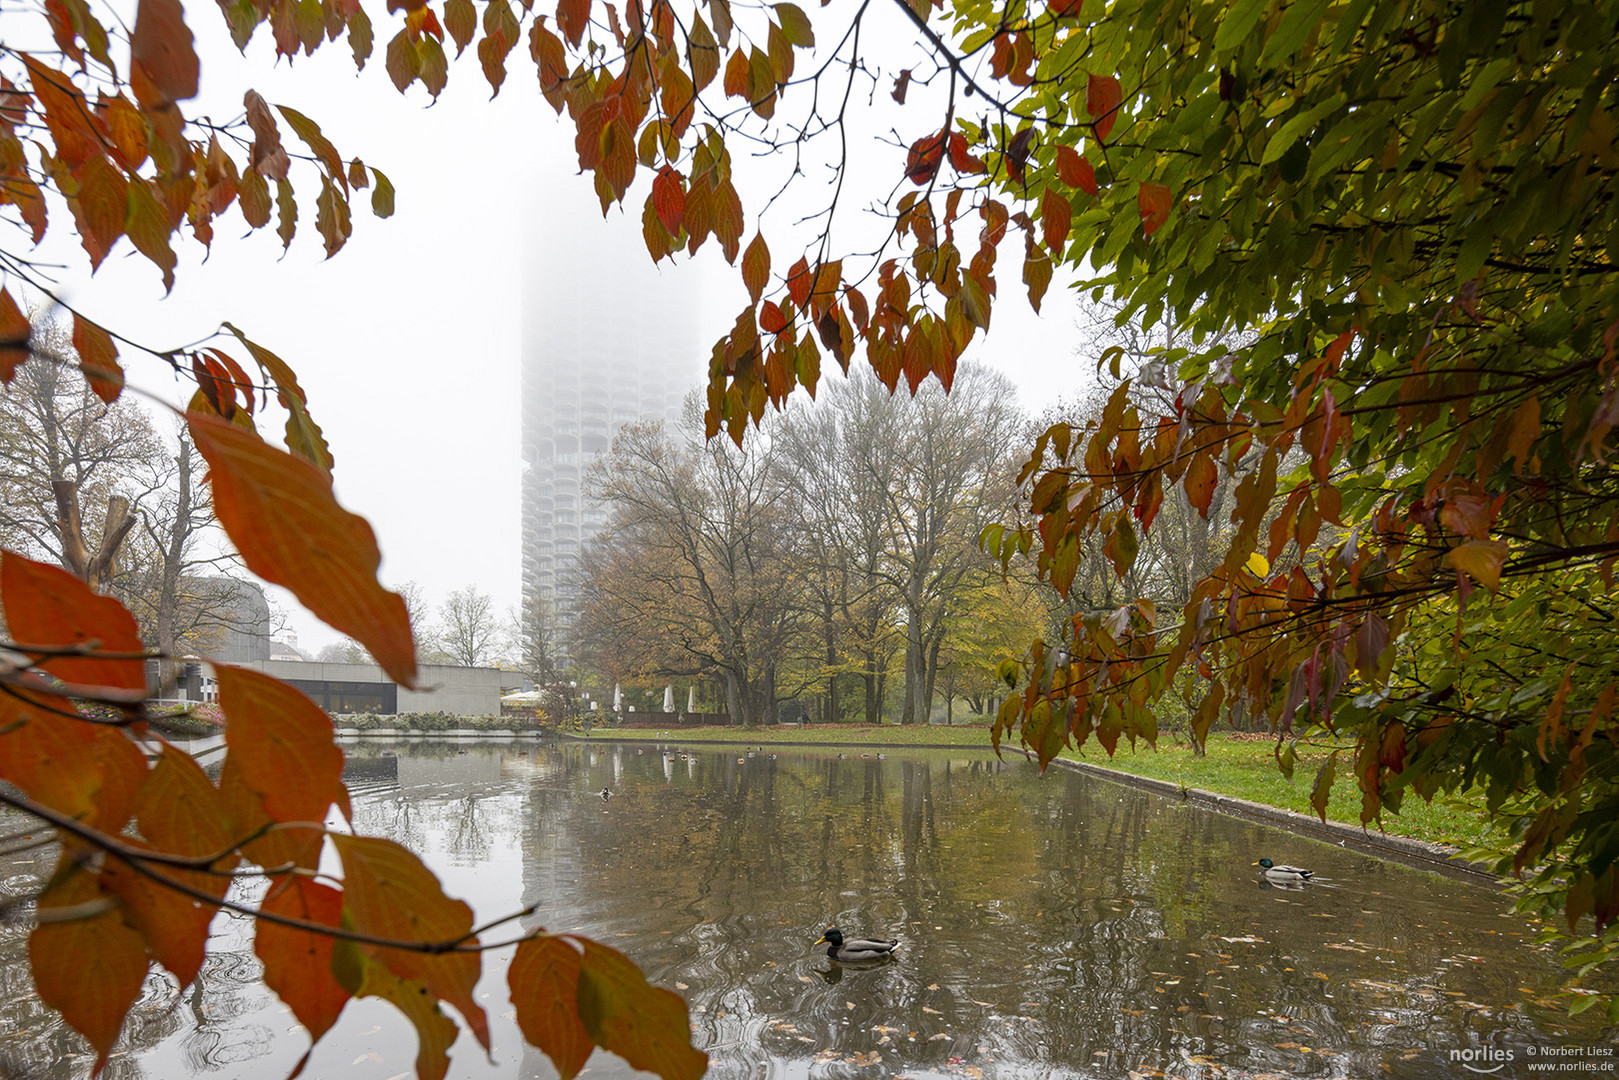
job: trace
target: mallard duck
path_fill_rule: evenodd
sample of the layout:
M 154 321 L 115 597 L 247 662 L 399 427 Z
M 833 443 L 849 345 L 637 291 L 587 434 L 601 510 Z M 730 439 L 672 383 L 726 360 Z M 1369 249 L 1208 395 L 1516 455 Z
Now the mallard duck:
M 846 962 L 878 960 L 891 955 L 899 947 L 899 941 L 854 938 L 846 939 L 836 927 L 829 927 L 815 944 L 828 943 L 827 954 L 831 959 Z
M 1276 865 L 1268 858 L 1263 858 L 1252 864 L 1261 868 L 1264 876 L 1270 880 L 1280 882 L 1302 882 L 1310 880 L 1313 876 L 1313 871 L 1290 865 Z

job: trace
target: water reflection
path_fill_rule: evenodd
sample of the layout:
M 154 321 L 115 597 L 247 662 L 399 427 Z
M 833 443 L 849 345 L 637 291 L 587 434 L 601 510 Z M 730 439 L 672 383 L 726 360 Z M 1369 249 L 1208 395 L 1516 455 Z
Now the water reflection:
M 450 747 L 406 743 L 349 748 L 357 829 L 411 843 L 483 919 L 535 904 L 531 925 L 586 932 L 620 948 L 691 1003 L 697 1043 L 712 1051 L 714 1077 L 970 1076 L 1013 1077 L 1473 1075 L 1448 1058 L 1452 1048 L 1513 1049 L 1520 1069 L 1528 1047 L 1613 1041 L 1596 1020 L 1568 1022 L 1543 1000 L 1555 985 L 1555 959 L 1531 948 L 1527 927 L 1503 915 L 1500 898 L 1465 885 L 1070 774 L 1038 778 L 1031 767 L 969 752 L 876 756 L 596 747 Z M 153 975 L 109 1077 L 284 1077 L 305 1047 L 288 1014 L 259 985 L 246 922 L 221 917 L 201 980 L 183 992 Z M 0 925 L 0 1027 L 17 1076 L 84 1076 L 91 1058 L 30 995 L 17 922 Z M 415 1039 L 383 1005 L 356 1002 L 312 1058 L 308 1075 L 392 1080 L 410 1071 Z M 479 990 L 495 1029 L 495 1064 L 459 1043 L 452 1077 L 553 1077 L 548 1060 L 521 1046 L 504 992 L 505 954 L 493 953 Z M 841 966 L 810 945 L 827 926 L 904 941 L 895 963 Z M 1258 856 L 1313 867 L 1320 883 L 1286 890 L 1255 876 Z M 627 1075 L 616 1059 L 599 1058 L 589 1075 Z M 0 883 L 36 870 L 0 867 Z

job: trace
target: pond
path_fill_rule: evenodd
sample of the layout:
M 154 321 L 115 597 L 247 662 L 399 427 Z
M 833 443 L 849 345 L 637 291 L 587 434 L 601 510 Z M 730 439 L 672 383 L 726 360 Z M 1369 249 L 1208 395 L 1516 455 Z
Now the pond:
M 1612 1076 L 1615 1039 L 1592 1011 L 1570 1022 L 1553 1000 L 1558 965 L 1496 893 L 1082 776 L 973 752 L 746 752 L 640 746 L 400 744 L 348 746 L 356 829 L 410 844 L 484 920 L 537 904 L 529 925 L 587 933 L 630 954 L 654 982 L 677 989 L 691 1004 L 695 1043 L 712 1054 L 710 1076 L 729 1078 L 1355 1077 L 1518 1076 L 1559 1048 L 1589 1068 L 1564 1075 Z M 181 994 L 161 971 L 150 978 L 107 1077 L 284 1078 L 307 1047 L 290 1014 L 259 984 L 247 920 L 220 916 L 200 980 Z M 31 995 L 22 945 L 27 928 L 16 919 L 0 924 L 0 1076 L 87 1076 L 92 1057 Z M 401 1080 L 413 1075 L 414 1033 L 384 1004 L 354 1001 L 311 1058 L 305 1077 Z M 452 1052 L 452 1078 L 554 1077 L 548 1059 L 521 1042 L 504 988 L 509 951 L 490 953 L 479 995 L 489 1012 L 496 1047 L 491 1064 L 465 1033 Z M 826 926 L 903 941 L 896 960 L 874 966 L 837 965 L 812 944 Z M 1298 890 L 1266 886 L 1251 864 L 1261 856 L 1314 868 L 1319 883 Z M 592 1079 L 632 1075 L 620 1060 L 597 1054 L 584 1074 Z M 13 894 L 47 864 L 0 867 Z

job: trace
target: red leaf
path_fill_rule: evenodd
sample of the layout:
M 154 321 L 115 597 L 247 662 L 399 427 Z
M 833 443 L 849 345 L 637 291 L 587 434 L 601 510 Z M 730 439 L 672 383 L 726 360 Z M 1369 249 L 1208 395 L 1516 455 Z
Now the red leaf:
M 572 46 L 579 46 L 584 32 L 590 22 L 591 0 L 559 0 L 556 13 L 557 26 Z
M 927 136 L 914 142 L 908 153 L 906 168 L 906 177 L 918 186 L 926 186 L 937 173 L 942 160 L 945 147 L 945 138 L 942 133 Z
M 1062 259 L 1065 244 L 1071 225 L 1072 208 L 1067 198 L 1052 187 L 1048 187 L 1042 200 L 1041 215 L 1044 243 L 1054 259 Z
M 1163 225 L 1167 219 L 1173 204 L 1173 196 L 1170 188 L 1162 184 L 1142 182 L 1138 192 L 1138 204 L 1142 218 L 1145 235 L 1150 235 Z
M 130 39 L 132 61 L 146 78 L 133 82 L 139 98 L 143 81 L 161 94 L 158 100 L 141 100 L 148 109 L 194 97 L 198 93 L 200 66 L 193 44 L 193 37 L 184 21 L 182 5 L 176 0 L 140 0 L 135 23 Z
M 1087 112 L 1093 118 L 1096 137 L 1104 142 L 1113 128 L 1117 118 L 1117 111 L 1122 103 L 1122 90 L 1117 78 L 1110 76 L 1100 77 L 1094 75 L 1089 76 L 1086 103 Z
M 651 195 L 655 211 L 661 224 L 672 235 L 679 234 L 685 210 L 685 197 L 681 174 L 666 164 L 654 178 Z
M 1067 186 L 1083 190 L 1094 196 L 1098 191 L 1094 168 L 1089 161 L 1069 146 L 1059 145 L 1056 152 L 1056 162 L 1059 179 Z
M 1048 7 L 1054 17 L 1061 18 L 1077 17 L 1081 11 L 1083 0 L 1050 0 Z
M 970 154 L 965 136 L 959 132 L 952 132 L 949 137 L 948 144 L 949 155 L 952 166 L 959 174 L 970 174 L 984 171 L 983 161 Z
M 526 1040 L 547 1054 L 559 1074 L 559 1080 L 570 1080 L 579 1073 L 595 1047 L 579 1016 L 578 994 L 581 960 L 578 950 L 563 939 L 548 934 L 520 942 L 508 971 L 508 981 L 519 1026 Z
M 268 445 L 255 434 L 198 413 L 186 414 L 191 436 L 210 467 L 209 477 L 217 517 L 250 570 L 266 580 L 290 589 L 317 617 L 359 641 L 393 679 L 406 686 L 414 685 L 417 672 L 414 645 L 405 603 L 398 594 L 385 590 L 375 579 L 381 556 L 372 530 L 365 520 L 344 510 L 335 500 L 329 477 L 310 462 Z

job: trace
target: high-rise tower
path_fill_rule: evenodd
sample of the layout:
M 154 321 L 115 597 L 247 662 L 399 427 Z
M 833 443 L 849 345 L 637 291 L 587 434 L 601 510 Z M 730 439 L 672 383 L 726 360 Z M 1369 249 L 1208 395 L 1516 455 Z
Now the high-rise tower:
M 639 236 L 638 225 L 616 211 L 604 222 L 592 206 L 548 206 L 544 223 L 533 231 L 525 266 L 522 376 L 523 522 L 523 590 L 525 647 L 532 654 L 549 647 L 554 661 L 563 651 L 561 630 L 571 623 L 577 596 L 576 573 L 581 547 L 604 525 L 606 509 L 590 499 L 586 480 L 591 461 L 607 451 L 621 426 L 642 419 L 675 420 L 685 396 L 704 376 L 703 347 L 698 343 L 696 271 L 690 265 L 654 267 Z M 549 632 L 549 644 L 534 640 Z

